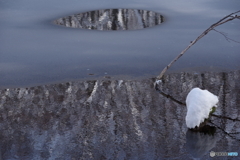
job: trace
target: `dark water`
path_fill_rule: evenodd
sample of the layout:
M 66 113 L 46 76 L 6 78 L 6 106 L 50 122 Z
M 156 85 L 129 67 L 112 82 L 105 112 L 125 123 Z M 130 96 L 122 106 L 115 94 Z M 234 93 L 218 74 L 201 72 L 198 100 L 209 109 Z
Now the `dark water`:
M 105 9 L 103 10 L 99 10 L 82 13 L 76 14 L 58 19 L 54 21 L 55 24 L 62 25 L 68 27 L 87 29 L 94 30 L 133 30 L 142 29 L 155 26 L 161 24 L 164 20 L 162 15 L 161 14 L 150 11 L 145 10 L 129 9 Z
M 38 159 L 127 159 L 131 160 L 136 159 L 150 160 L 155 159 L 185 159 L 185 160 L 197 158 L 202 159 L 213 159 L 209 156 L 210 151 L 219 152 L 236 152 L 240 153 L 240 118 L 239 114 L 240 110 L 240 71 L 230 72 L 180 73 L 165 75 L 162 85 L 158 87 L 169 96 L 161 94 L 154 89 L 154 79 L 136 80 L 112 80 L 108 78 L 100 80 L 77 81 L 50 85 L 44 85 L 27 88 L 17 88 L 0 90 L 0 125 L 1 129 L 0 136 L 0 141 L 1 159 L 23 159 L 27 160 Z M 211 135 L 195 132 L 188 131 L 185 122 L 185 118 L 187 109 L 183 104 L 188 93 L 193 87 L 199 87 L 208 90 L 219 97 L 219 103 L 216 112 L 216 116 L 212 116 L 208 125 L 215 127 L 215 134 Z M 220 157 L 223 159 L 228 159 L 231 157 Z M 233 159 L 239 159 L 239 157 L 233 157 Z

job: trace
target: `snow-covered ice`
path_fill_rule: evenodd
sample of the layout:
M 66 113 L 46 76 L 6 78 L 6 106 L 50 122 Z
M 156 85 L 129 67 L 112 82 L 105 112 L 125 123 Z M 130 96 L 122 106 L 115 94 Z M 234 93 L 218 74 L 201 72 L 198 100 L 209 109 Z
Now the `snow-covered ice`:
M 186 124 L 188 128 L 195 128 L 195 126 L 199 127 L 200 123 L 204 122 L 205 119 L 209 117 L 209 114 L 212 108 L 213 107 L 217 107 L 218 99 L 218 97 L 207 90 L 203 90 L 199 88 L 195 88 L 191 90 L 187 96 L 186 100 L 187 110 L 186 120 Z

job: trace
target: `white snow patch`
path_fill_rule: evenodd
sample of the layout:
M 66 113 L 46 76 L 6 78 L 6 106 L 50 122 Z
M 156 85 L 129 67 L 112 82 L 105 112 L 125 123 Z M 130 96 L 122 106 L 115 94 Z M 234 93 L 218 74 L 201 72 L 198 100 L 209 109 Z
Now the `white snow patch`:
M 208 117 L 212 107 L 214 106 L 217 107 L 216 104 L 219 102 L 218 97 L 211 93 L 207 90 L 202 90 L 198 88 L 195 88 L 191 90 L 187 96 L 186 100 L 187 110 L 186 120 L 186 124 L 188 128 L 195 128 L 195 126 L 199 127 L 200 123 L 204 122 L 204 119 Z

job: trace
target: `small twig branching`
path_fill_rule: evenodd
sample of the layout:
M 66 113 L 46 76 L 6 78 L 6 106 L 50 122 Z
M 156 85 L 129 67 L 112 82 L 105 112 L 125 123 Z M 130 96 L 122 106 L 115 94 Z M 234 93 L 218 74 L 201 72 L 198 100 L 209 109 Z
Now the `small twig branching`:
M 216 127 L 216 128 L 220 129 L 223 133 L 227 135 L 233 139 L 238 140 L 236 141 L 240 141 L 240 139 L 238 139 L 231 134 L 239 134 L 237 133 L 229 133 L 225 131 L 225 130 L 214 123 L 210 121 L 208 122 L 210 123 Z
M 240 10 L 239 10 L 224 17 L 217 22 L 213 24 L 207 29 L 199 36 L 193 41 L 191 41 L 189 45 L 174 59 L 163 69 L 159 76 L 157 76 L 156 80 L 161 80 L 166 71 L 171 67 L 173 63 L 177 61 L 185 52 L 199 40 L 207 34 L 212 30 L 213 30 L 217 31 L 213 28 L 216 28 L 218 26 L 233 20 L 236 19 L 240 19 L 240 16 L 239 15 L 235 15 L 235 14 L 240 12 Z M 225 35 L 226 34 L 221 34 L 226 38 L 228 39 L 226 40 L 232 40 Z M 235 41 L 234 39 L 233 41 Z
M 181 105 L 186 105 L 186 104 L 182 102 L 177 100 L 173 97 L 163 92 L 158 88 L 158 83 L 161 82 L 159 83 L 163 82 L 161 80 L 166 71 L 171 67 L 173 63 L 177 61 L 185 52 L 199 40 L 207 34 L 212 30 L 213 30 L 219 33 L 223 36 L 225 37 L 225 38 L 228 42 L 232 41 L 238 43 L 240 43 L 240 42 L 234 40 L 228 37 L 227 33 L 222 32 L 218 31 L 215 29 L 216 27 L 233 20 L 236 19 L 240 19 L 240 16 L 235 14 L 240 12 L 240 10 L 239 10 L 224 17 L 217 22 L 213 24 L 207 29 L 199 36 L 193 41 L 191 41 L 189 45 L 174 59 L 163 69 L 159 76 L 157 76 L 155 83 L 155 88 L 159 93 L 168 98 Z M 227 135 L 232 138 L 238 141 L 240 141 L 240 140 L 233 136 L 233 134 L 240 134 L 240 132 L 230 133 L 227 132 L 222 128 L 210 121 L 210 123 L 221 130 Z M 222 119 L 226 119 L 240 122 L 240 120 L 236 118 L 234 119 L 230 117 L 223 116 L 212 114 L 211 115 L 213 116 Z
M 240 43 L 240 42 L 233 39 L 229 38 L 227 33 L 219 31 L 215 29 L 211 29 L 214 31 L 221 34 L 223 36 L 224 36 L 225 39 L 229 42 L 234 41 L 232 42 L 239 43 Z
M 236 118 L 235 119 L 228 117 L 219 115 L 211 114 L 213 116 L 219 118 L 226 119 L 234 121 L 239 121 L 240 123 L 240 120 Z

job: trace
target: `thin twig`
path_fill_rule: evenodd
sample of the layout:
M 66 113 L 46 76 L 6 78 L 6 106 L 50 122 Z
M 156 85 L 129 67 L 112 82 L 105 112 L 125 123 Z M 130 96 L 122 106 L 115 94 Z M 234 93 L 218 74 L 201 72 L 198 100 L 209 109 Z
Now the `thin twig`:
M 213 116 L 218 118 L 227 119 L 234 121 L 240 121 L 239 119 L 235 118 L 235 119 L 228 117 L 219 115 L 211 114 Z
M 240 16 L 236 15 L 233 14 L 235 14 L 239 12 L 240 12 L 240 10 L 239 10 L 224 17 L 217 22 L 212 25 L 207 29 L 199 36 L 186 47 L 181 53 L 166 66 L 162 71 L 159 76 L 157 76 L 156 80 L 161 80 L 165 72 L 171 67 L 173 63 L 177 61 L 185 52 L 199 40 L 207 34 L 216 27 L 225 23 L 231 21 L 235 19 L 240 19 Z
M 240 139 L 238 139 L 232 135 L 230 134 L 236 134 L 234 133 L 229 133 L 225 131 L 225 130 L 214 123 L 210 121 L 208 122 L 210 123 L 216 127 L 217 128 L 221 130 L 222 132 L 223 130 L 223 133 L 234 139 L 238 141 L 240 141 Z
M 240 42 L 230 38 L 227 36 L 227 33 L 222 32 L 215 29 L 211 29 L 214 31 L 219 33 L 223 36 L 224 36 L 225 39 L 229 42 L 234 41 L 232 42 L 240 43 Z
M 156 89 L 159 93 L 165 97 L 170 99 L 175 102 L 181 105 L 185 105 L 184 106 L 187 104 L 176 99 L 172 96 L 168 94 L 165 93 L 157 88 Z

